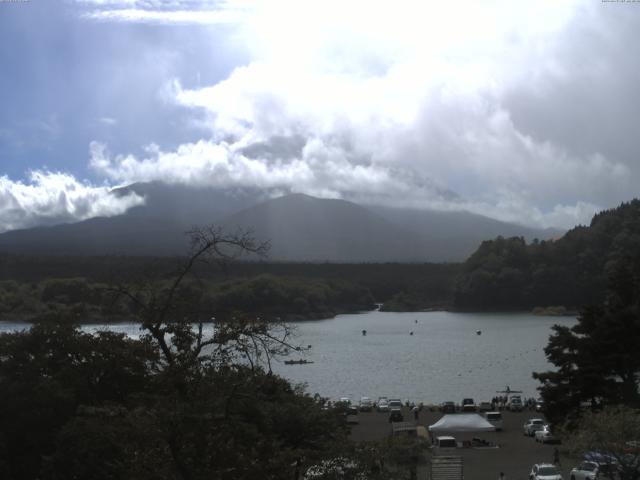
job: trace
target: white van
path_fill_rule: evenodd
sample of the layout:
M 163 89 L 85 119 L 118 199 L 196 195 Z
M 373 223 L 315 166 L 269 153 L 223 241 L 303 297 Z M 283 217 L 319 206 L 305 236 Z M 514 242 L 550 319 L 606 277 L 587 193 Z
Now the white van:
M 509 401 L 509 410 L 513 412 L 518 410 L 518 412 L 523 411 L 523 404 L 521 399 L 520 396 L 512 396 Z
M 439 449 L 453 449 L 457 448 L 457 442 L 455 438 L 450 436 L 438 436 L 435 438 L 435 442 L 434 446 Z
M 502 430 L 503 426 L 503 421 L 502 417 L 501 412 L 485 412 L 484 416 L 485 416 L 486 420 L 496 428 L 496 430 Z

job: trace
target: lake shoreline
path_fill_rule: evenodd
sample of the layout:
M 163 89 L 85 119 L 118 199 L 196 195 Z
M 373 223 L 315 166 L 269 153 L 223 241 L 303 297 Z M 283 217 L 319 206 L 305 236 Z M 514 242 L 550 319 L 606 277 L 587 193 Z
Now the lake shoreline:
M 539 310 L 540 306 L 532 310 L 472 310 L 434 307 L 420 310 L 386 310 L 379 308 L 375 308 L 368 310 L 358 310 L 334 312 L 328 315 L 318 313 L 314 315 L 288 314 L 283 314 L 277 317 L 278 321 L 288 323 L 296 323 L 315 322 L 325 320 L 332 320 L 339 316 L 346 315 L 356 315 L 367 314 L 379 311 L 380 312 L 396 314 L 448 313 L 461 314 L 512 314 L 516 315 L 525 314 L 530 314 L 541 317 L 577 317 L 580 312 L 571 310 L 560 312 L 552 308 Z M 72 322 L 81 325 L 118 325 L 132 323 L 142 323 L 134 319 L 107 317 L 94 317 L 78 322 Z M 0 314 L 0 323 L 13 323 L 29 325 L 51 322 L 51 320 L 40 320 L 36 317 L 19 315 L 15 316 L 9 316 Z M 200 321 L 204 324 L 212 324 L 216 322 L 209 317 Z

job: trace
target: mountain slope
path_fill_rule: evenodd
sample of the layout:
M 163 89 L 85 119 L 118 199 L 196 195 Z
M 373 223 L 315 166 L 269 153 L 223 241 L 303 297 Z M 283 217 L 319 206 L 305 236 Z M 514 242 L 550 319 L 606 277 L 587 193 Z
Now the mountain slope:
M 429 251 L 425 249 L 425 239 L 399 227 L 361 206 L 343 200 L 329 199 L 320 199 L 301 194 L 293 194 L 271 200 L 242 211 L 224 220 L 224 227 L 231 230 L 238 228 L 251 228 L 258 238 L 267 238 L 271 240 L 270 258 L 281 260 L 328 261 L 349 262 L 424 261 L 429 259 Z
M 271 240 L 270 259 L 278 260 L 352 262 L 419 262 L 462 261 L 471 254 L 484 239 L 499 235 L 549 238 L 552 233 L 532 230 L 464 212 L 435 212 L 377 207 L 365 207 L 343 200 L 316 198 L 301 194 L 294 194 L 259 202 L 275 192 L 252 189 L 198 189 L 154 183 L 137 184 L 114 190 L 113 195 L 122 195 L 133 191 L 145 197 L 146 202 L 117 217 L 92 219 L 77 223 L 7 232 L 0 236 L 0 252 L 35 254 L 100 254 L 171 255 L 184 253 L 189 243 L 184 232 L 196 225 L 222 224 L 228 229 L 251 228 L 259 240 Z
M 429 237 L 433 240 L 433 247 L 439 245 L 444 247 L 440 250 L 434 250 L 433 254 L 444 260 L 457 261 L 462 261 L 472 254 L 484 240 L 495 238 L 499 236 L 508 237 L 523 237 L 528 241 L 532 241 L 536 238 L 543 240 L 561 236 L 564 232 L 553 229 L 537 229 L 500 221 L 480 215 L 464 211 L 445 211 L 406 209 L 376 206 L 370 207 L 370 209 L 402 229 L 410 230 L 419 235 Z

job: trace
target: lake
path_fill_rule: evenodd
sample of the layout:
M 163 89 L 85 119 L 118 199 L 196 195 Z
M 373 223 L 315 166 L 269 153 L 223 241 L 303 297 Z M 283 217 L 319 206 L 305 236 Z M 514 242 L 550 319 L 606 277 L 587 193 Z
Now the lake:
M 434 403 L 450 400 L 460 402 L 463 397 L 472 397 L 478 402 L 490 399 L 508 385 L 511 389 L 524 390 L 522 395 L 536 397 L 537 382 L 530 376 L 533 371 L 542 371 L 550 368 L 543 351 L 554 324 L 572 325 L 577 321 L 570 317 L 548 317 L 522 313 L 473 313 L 427 312 L 399 313 L 373 311 L 364 313 L 341 315 L 332 319 L 294 323 L 299 345 L 313 345 L 303 356 L 295 354 L 291 358 L 304 358 L 315 363 L 297 365 L 273 364 L 276 372 L 296 383 L 306 383 L 308 392 L 335 399 L 346 395 L 357 401 L 362 396 L 372 397 L 385 396 Z M 137 324 L 125 323 L 107 327 L 136 337 L 139 332 Z M 0 332 L 25 328 L 23 323 L 0 322 Z M 105 327 L 101 325 L 86 325 L 85 329 L 92 331 Z M 367 330 L 367 336 L 362 336 L 362 330 Z

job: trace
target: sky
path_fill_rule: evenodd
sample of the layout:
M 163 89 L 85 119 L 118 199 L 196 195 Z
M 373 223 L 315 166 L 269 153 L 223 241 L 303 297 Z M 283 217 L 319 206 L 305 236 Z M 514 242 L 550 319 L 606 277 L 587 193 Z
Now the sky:
M 640 54 L 640 2 L 596 0 L 481 1 L 239 0 L 0 0 L 0 231 L 120 214 L 145 200 L 137 196 L 117 197 L 109 193 L 113 187 L 147 181 L 227 188 L 258 187 L 372 204 L 443 210 L 464 210 L 530 226 L 565 228 L 588 223 L 595 212 L 637 197 L 640 183 Z

